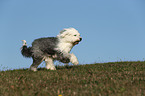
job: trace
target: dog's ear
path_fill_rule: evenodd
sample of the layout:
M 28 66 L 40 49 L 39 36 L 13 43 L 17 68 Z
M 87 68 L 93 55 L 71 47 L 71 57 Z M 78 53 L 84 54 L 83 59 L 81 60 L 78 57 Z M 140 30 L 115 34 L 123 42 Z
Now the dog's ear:
M 60 31 L 60 34 L 62 34 L 67 30 L 63 29 L 65 30 Z
M 63 38 L 69 33 L 65 32 L 68 30 L 63 29 L 65 30 L 60 31 L 59 37 Z

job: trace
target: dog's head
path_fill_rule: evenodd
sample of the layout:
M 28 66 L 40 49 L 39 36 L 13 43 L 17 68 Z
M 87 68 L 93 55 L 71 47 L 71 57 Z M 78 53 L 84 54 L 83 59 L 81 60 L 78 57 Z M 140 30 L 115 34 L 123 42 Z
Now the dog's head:
M 71 43 L 74 45 L 78 44 L 82 39 L 80 36 L 80 34 L 76 29 L 72 28 L 64 28 L 66 29 L 62 30 L 58 36 L 60 38 L 64 41 L 62 42 Z

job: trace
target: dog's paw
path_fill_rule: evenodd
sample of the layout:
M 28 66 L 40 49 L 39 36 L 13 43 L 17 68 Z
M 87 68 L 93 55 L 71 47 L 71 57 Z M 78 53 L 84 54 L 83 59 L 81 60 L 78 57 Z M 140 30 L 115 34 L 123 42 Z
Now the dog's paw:
M 29 71 L 30 70 L 36 72 L 37 70 L 38 69 L 34 67 L 30 67 Z
M 54 67 L 46 67 L 47 70 L 56 70 L 56 68 Z
M 49 70 L 56 70 L 55 66 L 53 65 L 55 64 L 46 64 L 46 69 Z
M 72 53 L 70 58 L 70 62 L 75 65 L 78 65 L 79 63 L 77 57 Z

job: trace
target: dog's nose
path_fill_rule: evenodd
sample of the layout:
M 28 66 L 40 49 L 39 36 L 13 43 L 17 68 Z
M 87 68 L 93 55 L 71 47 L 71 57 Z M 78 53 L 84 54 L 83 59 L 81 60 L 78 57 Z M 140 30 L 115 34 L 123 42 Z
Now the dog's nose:
M 82 41 L 82 38 L 80 38 L 80 41 Z

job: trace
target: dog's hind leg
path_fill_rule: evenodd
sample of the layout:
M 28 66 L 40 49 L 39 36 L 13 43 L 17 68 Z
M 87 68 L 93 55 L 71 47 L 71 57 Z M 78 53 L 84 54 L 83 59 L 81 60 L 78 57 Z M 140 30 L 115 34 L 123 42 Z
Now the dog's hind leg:
M 33 58 L 33 63 L 30 67 L 30 70 L 35 71 L 37 71 L 37 68 L 44 59 L 45 58 Z
M 45 57 L 46 69 L 55 70 L 56 70 L 53 59 L 54 58 L 48 57 L 46 59 Z

